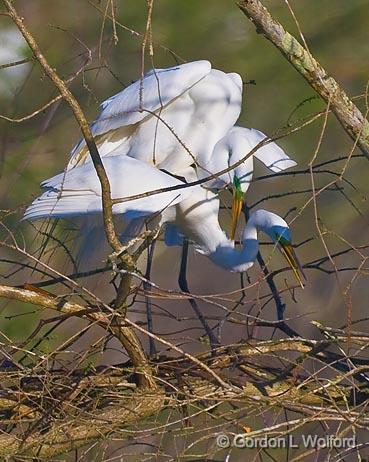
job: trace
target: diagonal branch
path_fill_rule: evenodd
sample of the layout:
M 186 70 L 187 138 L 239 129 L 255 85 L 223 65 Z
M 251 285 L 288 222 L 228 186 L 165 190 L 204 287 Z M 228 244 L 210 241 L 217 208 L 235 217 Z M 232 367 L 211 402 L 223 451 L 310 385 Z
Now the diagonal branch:
M 121 245 L 115 231 L 113 219 L 110 184 L 87 120 L 79 104 L 64 82 L 50 65 L 41 51 L 36 41 L 25 25 L 23 18 L 19 16 L 13 5 L 11 0 L 3 0 L 11 18 L 21 33 L 28 44 L 35 58 L 42 67 L 46 74 L 55 85 L 64 99 L 68 104 L 73 112 L 87 145 L 95 168 L 101 184 L 103 212 L 104 222 L 108 241 L 112 248 L 117 252 L 121 251 Z
M 329 101 L 330 107 L 337 118 L 345 130 L 358 146 L 365 156 L 369 159 L 369 123 L 357 107 L 350 99 L 345 92 L 340 86 L 325 70 L 315 59 L 308 50 L 304 47 L 288 32 L 283 27 L 279 22 L 275 20 L 259 0 L 242 0 L 237 5 L 241 10 L 254 24 L 258 33 L 260 33 L 277 47 L 285 57 L 294 67 L 308 82 L 311 86 L 321 97 L 325 102 Z
M 138 380 L 141 385 L 148 385 L 155 388 L 155 383 L 151 375 L 146 356 L 138 339 L 131 328 L 126 326 L 122 325 L 120 320 L 114 316 L 113 319 L 107 314 L 102 311 L 99 307 L 87 309 L 81 305 L 55 297 L 50 294 L 26 289 L 13 287 L 4 285 L 0 285 L 0 297 L 11 299 L 33 304 L 58 311 L 64 314 L 75 315 L 89 319 L 104 328 L 108 330 L 120 341 L 127 352 L 138 375 Z
M 3 0 L 10 17 L 18 28 L 31 49 L 35 59 L 39 62 L 46 74 L 55 85 L 59 91 L 62 97 L 68 104 L 73 112 L 77 122 L 80 127 L 101 185 L 104 226 L 108 242 L 114 251 L 118 254 L 122 253 L 123 248 L 117 236 L 114 225 L 112 209 L 111 189 L 110 184 L 87 120 L 79 104 L 65 83 L 58 75 L 56 71 L 49 64 L 45 57 L 42 53 L 36 41 L 25 25 L 24 20 L 17 12 L 11 0 Z M 155 383 L 151 375 L 147 359 L 140 343 L 133 330 L 129 327 L 124 327 L 120 329 L 120 339 L 135 366 L 145 369 L 145 373 L 139 375 L 139 381 L 141 385 L 154 386 Z M 120 256 L 123 263 L 129 268 L 134 264 L 127 253 Z

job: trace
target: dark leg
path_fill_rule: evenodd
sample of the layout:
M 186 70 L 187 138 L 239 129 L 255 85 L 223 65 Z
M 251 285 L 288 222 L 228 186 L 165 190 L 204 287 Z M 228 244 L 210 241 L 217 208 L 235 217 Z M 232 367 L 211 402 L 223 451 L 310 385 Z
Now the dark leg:
M 150 297 L 145 296 L 146 309 L 147 317 L 147 327 L 149 332 L 153 334 L 153 322 L 152 309 L 152 305 Z M 145 277 L 146 279 L 150 280 L 151 269 L 152 265 L 153 257 L 155 246 L 156 241 L 154 240 L 148 248 L 148 256 Z M 154 339 L 151 337 L 149 337 L 149 356 L 155 356 L 157 352 Z M 149 292 L 151 287 L 149 283 L 143 282 L 143 286 L 145 293 Z
M 284 319 L 284 313 L 286 306 L 281 297 L 274 281 L 273 277 L 270 273 L 262 257 L 260 252 L 258 251 L 257 260 L 266 278 L 266 281 L 269 287 L 273 297 L 275 303 L 277 314 L 277 318 L 279 322 L 278 328 L 279 328 L 288 335 L 292 337 L 299 336 L 299 334 L 287 325 Z M 249 217 L 249 209 L 245 203 L 243 209 L 246 223 Z M 273 337 L 276 330 L 276 328 L 273 333 Z
M 188 252 L 189 244 L 187 239 L 184 239 L 182 250 L 180 270 L 178 281 L 179 286 L 182 291 L 190 294 L 186 277 L 187 268 Z M 219 341 L 210 327 L 198 306 L 195 300 L 191 298 L 192 299 L 188 299 L 191 306 L 196 314 L 204 329 L 209 339 L 212 350 L 219 345 Z

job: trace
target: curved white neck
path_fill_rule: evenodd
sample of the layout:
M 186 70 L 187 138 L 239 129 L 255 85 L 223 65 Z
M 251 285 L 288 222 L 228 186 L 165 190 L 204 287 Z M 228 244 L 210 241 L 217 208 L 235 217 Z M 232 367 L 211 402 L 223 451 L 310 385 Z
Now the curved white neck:
M 217 265 L 231 272 L 242 272 L 246 271 L 253 266 L 255 260 L 259 249 L 259 243 L 257 237 L 257 228 L 254 224 L 249 222 L 245 227 L 242 238 L 242 248 L 237 250 L 234 246 L 234 242 L 228 239 L 224 241 L 224 233 L 223 238 L 212 252 L 206 253 L 209 258 Z
M 253 265 L 257 255 L 259 247 L 258 236 L 258 231 L 266 231 L 271 226 L 272 214 L 262 210 L 258 210 L 251 215 L 245 228 L 242 234 L 242 248 L 236 249 L 233 241 L 227 238 L 220 226 L 218 218 L 219 208 L 219 200 L 217 196 L 201 187 L 194 188 L 191 195 L 176 206 L 176 216 L 174 222 L 181 230 L 184 235 L 196 244 L 197 251 L 207 256 L 217 265 L 229 271 L 236 272 L 243 272 L 249 269 Z

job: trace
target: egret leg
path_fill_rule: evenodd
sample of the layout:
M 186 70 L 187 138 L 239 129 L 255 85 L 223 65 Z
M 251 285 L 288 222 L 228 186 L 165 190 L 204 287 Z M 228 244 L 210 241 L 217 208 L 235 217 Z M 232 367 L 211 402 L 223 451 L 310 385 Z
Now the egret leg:
M 147 319 L 147 327 L 149 332 L 153 334 L 153 324 L 152 305 L 151 298 L 146 295 L 145 296 L 146 309 Z M 156 242 L 155 239 L 148 248 L 148 255 L 146 268 L 145 279 L 150 280 L 153 257 Z M 156 356 L 157 352 L 154 339 L 151 337 L 149 337 L 149 356 Z M 150 292 L 151 285 L 144 281 L 143 286 L 146 293 Z
M 286 306 L 282 299 L 276 286 L 274 280 L 265 263 L 259 251 L 257 258 L 259 264 L 263 272 L 266 277 L 266 281 L 271 291 L 276 306 L 277 316 L 279 322 L 278 326 L 274 329 L 273 336 L 277 328 L 277 327 L 284 332 L 291 337 L 299 337 L 300 335 L 293 329 L 288 326 L 284 319 L 284 314 Z
M 273 298 L 275 302 L 277 314 L 277 318 L 279 322 L 278 328 L 280 329 L 288 335 L 292 337 L 300 336 L 299 334 L 287 325 L 284 319 L 284 314 L 286 306 L 281 297 L 274 281 L 273 277 L 269 271 L 261 254 L 259 250 L 257 257 L 257 260 L 266 278 L 266 281 L 271 291 Z M 245 202 L 244 204 L 243 211 L 245 218 L 246 223 L 249 218 L 249 210 Z M 273 333 L 273 337 L 274 335 L 276 328 Z
M 180 270 L 178 281 L 179 286 L 182 291 L 190 294 L 186 276 L 187 270 L 188 253 L 189 243 L 187 239 L 185 238 L 183 243 Z M 195 313 L 202 325 L 209 339 L 212 350 L 213 349 L 220 344 L 218 339 L 210 327 L 197 304 L 194 298 L 190 298 L 188 301 L 193 309 Z

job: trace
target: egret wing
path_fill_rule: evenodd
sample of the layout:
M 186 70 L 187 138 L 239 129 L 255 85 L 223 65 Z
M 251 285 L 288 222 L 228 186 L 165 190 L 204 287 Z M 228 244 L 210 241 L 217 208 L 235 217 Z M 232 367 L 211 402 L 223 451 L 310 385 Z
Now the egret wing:
M 120 92 L 101 103 L 102 110 L 96 120 L 92 123 L 91 128 L 92 133 L 98 146 L 106 141 L 106 137 L 114 136 L 114 131 L 122 127 L 128 128 L 118 135 L 121 137 L 130 136 L 132 130 L 131 126 L 139 122 L 184 93 L 208 74 L 212 68 L 210 62 L 204 60 L 184 64 L 165 69 L 154 69 L 147 73 L 143 78 L 138 80 Z M 72 168 L 77 165 L 83 164 L 88 156 L 88 151 L 82 138 L 71 152 L 71 158 L 68 165 L 68 169 Z M 105 154 L 100 152 L 101 156 Z
M 259 148 L 254 154 L 254 158 L 255 157 L 260 161 L 268 168 L 274 172 L 279 172 L 288 169 L 298 164 L 294 161 L 285 153 L 283 149 L 278 146 L 275 142 L 271 142 Z M 267 137 L 264 133 L 258 130 L 254 129 L 249 129 L 245 128 L 247 135 L 251 148 L 253 148 Z
M 60 218 L 102 213 L 101 186 L 93 165 L 90 162 L 60 174 L 46 181 L 41 185 L 46 191 L 31 204 L 25 212 L 24 219 L 32 220 L 51 217 Z M 176 186 L 184 183 L 147 164 L 126 156 L 114 156 L 102 159 L 110 182 L 112 199 L 121 199 L 155 190 Z M 119 202 L 113 205 L 113 214 L 125 214 L 128 219 L 159 213 L 168 207 L 176 204 L 185 198 L 191 193 L 190 188 L 185 188 L 160 193 L 132 200 Z

